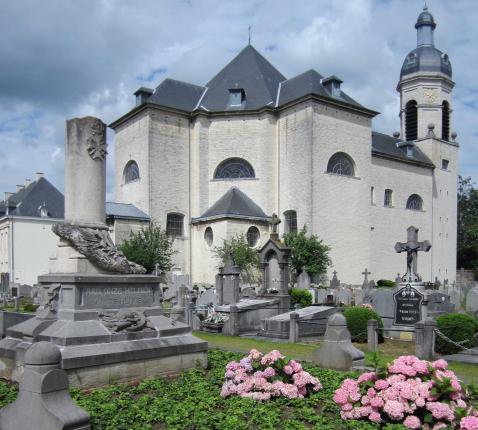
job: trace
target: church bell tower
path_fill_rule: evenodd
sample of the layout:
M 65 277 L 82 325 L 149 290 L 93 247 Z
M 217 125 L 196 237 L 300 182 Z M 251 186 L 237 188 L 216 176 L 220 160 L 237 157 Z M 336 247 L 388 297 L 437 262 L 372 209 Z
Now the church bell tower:
M 451 141 L 451 94 L 454 84 L 452 80 L 452 68 L 448 55 L 435 48 L 434 41 L 434 32 L 436 24 L 426 5 L 418 17 L 415 27 L 417 31 L 417 47 L 406 56 L 401 69 L 400 78 L 397 89 L 400 93 L 400 107 L 401 135 L 403 140 L 412 141 L 429 137 L 432 130 L 435 137 L 447 141 Z

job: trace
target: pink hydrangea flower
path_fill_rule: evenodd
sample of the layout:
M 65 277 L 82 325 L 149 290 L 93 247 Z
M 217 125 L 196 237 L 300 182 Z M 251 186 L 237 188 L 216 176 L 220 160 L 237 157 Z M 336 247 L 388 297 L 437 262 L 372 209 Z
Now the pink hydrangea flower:
M 472 416 L 468 416 L 463 418 L 462 418 L 460 422 L 460 430 L 478 430 L 478 417 Z
M 410 415 L 406 417 L 403 423 L 404 426 L 410 429 L 419 429 L 421 426 L 421 422 L 419 418 L 413 415 Z

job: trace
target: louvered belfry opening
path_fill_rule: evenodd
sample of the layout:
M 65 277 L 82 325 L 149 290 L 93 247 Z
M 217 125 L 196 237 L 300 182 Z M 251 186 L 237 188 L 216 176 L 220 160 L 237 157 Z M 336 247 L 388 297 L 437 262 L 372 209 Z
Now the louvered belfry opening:
M 443 101 L 442 106 L 442 139 L 446 141 L 449 141 L 450 131 L 450 113 L 449 104 L 447 101 Z
M 406 140 L 409 141 L 416 140 L 418 136 L 418 129 L 417 106 L 417 102 L 414 100 L 410 100 L 406 105 L 405 111 L 406 119 L 405 117 L 406 133 Z

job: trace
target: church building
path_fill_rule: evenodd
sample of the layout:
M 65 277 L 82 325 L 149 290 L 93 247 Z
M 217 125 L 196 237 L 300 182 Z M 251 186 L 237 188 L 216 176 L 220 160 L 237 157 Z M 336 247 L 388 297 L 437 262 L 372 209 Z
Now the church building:
M 313 68 L 289 79 L 249 44 L 203 87 L 168 78 L 153 89 L 141 88 L 136 91 L 136 107 L 110 125 L 115 132 L 115 196 L 117 202 L 134 204 L 162 226 L 175 238 L 175 268 L 191 275 L 192 282 L 213 282 L 219 262 L 212 251 L 225 240 L 243 232 L 251 246 L 258 248 L 269 238 L 269 221 L 274 212 L 281 218 L 280 234 L 305 227 L 331 247 L 332 271 L 336 270 L 342 283 L 361 284 L 365 267 L 371 272 L 371 279 L 393 279 L 406 268 L 405 258 L 394 250 L 395 242 L 406 241 L 407 228 L 412 225 L 419 229 L 419 240 L 430 240 L 432 249 L 418 257 L 418 270 L 424 281 L 455 281 L 456 253 L 458 146 L 455 133 L 451 133 L 452 91 L 454 84 L 449 56 L 436 48 L 434 42 L 435 20 L 426 7 L 416 21 L 417 47 L 405 56 L 397 87 L 400 97 L 400 131 L 391 136 L 373 131 L 372 120 L 378 113 L 362 105 L 341 89 L 341 79 L 334 75 L 325 77 Z

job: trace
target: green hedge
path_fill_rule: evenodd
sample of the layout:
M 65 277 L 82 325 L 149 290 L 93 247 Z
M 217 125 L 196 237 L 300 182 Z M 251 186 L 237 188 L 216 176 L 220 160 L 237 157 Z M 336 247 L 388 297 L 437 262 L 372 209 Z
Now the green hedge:
M 478 321 L 471 316 L 466 314 L 452 313 L 437 317 L 437 328 L 447 337 L 455 342 L 464 342 L 463 347 L 470 348 L 478 345 L 477 339 L 473 337 L 478 331 Z M 437 335 L 435 343 L 435 351 L 444 354 L 452 354 L 460 352 L 462 349 L 454 345 Z
M 293 308 L 296 303 L 300 304 L 301 308 L 303 308 L 311 305 L 312 303 L 312 296 L 310 292 L 309 291 L 296 288 L 292 288 L 290 293 L 291 297 L 291 305 Z
M 344 315 L 347 321 L 347 326 L 350 332 L 353 342 L 362 343 L 367 343 L 367 321 L 371 319 L 378 321 L 378 327 L 383 329 L 383 322 L 381 318 L 374 310 L 359 306 L 345 308 Z M 378 339 L 379 343 L 383 343 L 384 339 L 382 329 L 378 333 Z
M 394 288 L 395 286 L 395 282 L 391 280 L 383 279 L 381 279 L 377 281 L 377 287 L 383 287 Z

